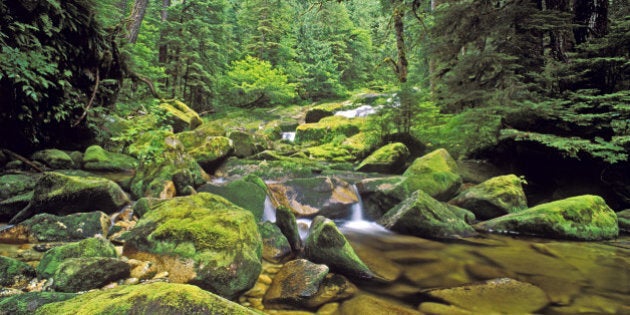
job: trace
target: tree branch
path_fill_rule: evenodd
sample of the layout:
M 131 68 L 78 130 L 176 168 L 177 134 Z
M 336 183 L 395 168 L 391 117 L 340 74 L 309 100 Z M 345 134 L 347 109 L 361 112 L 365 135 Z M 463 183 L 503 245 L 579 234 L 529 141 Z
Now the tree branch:
M 100 71 L 98 67 L 96 69 L 96 76 L 95 85 L 93 89 L 92 94 L 88 103 L 82 115 L 70 126 L 75 127 L 87 116 L 88 112 L 93 104 L 99 87 L 100 81 Z
M 10 156 L 23 162 L 38 172 L 44 172 L 44 170 L 39 167 L 31 161 L 24 157 L 10 150 L 6 149 L 0 149 L 2 152 Z

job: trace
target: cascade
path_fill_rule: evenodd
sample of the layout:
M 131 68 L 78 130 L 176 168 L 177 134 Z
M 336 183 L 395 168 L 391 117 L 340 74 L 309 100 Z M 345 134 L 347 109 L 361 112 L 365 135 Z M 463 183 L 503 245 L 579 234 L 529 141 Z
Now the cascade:
M 358 201 L 351 206 L 351 212 L 350 219 L 342 225 L 342 228 L 346 229 L 366 231 L 366 232 L 370 232 L 391 233 L 391 232 L 375 222 L 364 220 L 364 213 L 363 202 L 360 194 L 355 184 L 352 185 L 353 190 L 357 197 Z
M 266 196 L 266 198 L 264 202 L 264 210 L 262 219 L 263 223 L 265 221 L 275 222 L 276 220 L 276 211 L 273 205 L 269 196 Z
M 284 140 L 290 142 L 294 142 L 296 134 L 296 132 L 282 132 L 282 140 Z

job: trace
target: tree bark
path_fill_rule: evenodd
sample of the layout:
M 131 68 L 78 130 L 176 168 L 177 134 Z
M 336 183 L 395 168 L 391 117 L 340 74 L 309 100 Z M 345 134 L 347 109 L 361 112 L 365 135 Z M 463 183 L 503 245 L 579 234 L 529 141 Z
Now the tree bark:
M 574 22 L 577 26 L 573 30 L 576 43 L 579 44 L 586 42 L 590 37 L 601 37 L 606 35 L 608 26 L 608 0 L 583 0 L 581 1 L 575 1 L 573 6 L 574 16 Z
M 160 40 L 158 56 L 158 62 L 163 66 L 167 61 L 168 49 L 168 45 L 164 42 L 166 42 L 166 34 L 165 25 L 168 19 L 168 9 L 171 4 L 171 0 L 163 0 L 161 14 L 161 18 L 162 28 L 160 32 Z
M 406 50 L 404 38 L 404 25 L 403 21 L 404 15 L 404 11 L 400 8 L 395 8 L 393 15 L 394 25 L 396 38 L 396 42 L 398 58 L 396 69 L 397 75 L 400 83 L 404 83 L 407 81 L 408 69 L 408 61 L 406 55 Z
M 134 6 L 132 10 L 130 18 L 130 22 L 128 25 L 128 35 L 127 40 L 132 44 L 136 42 L 142 21 L 146 12 L 146 9 L 148 5 L 148 0 L 134 0 Z

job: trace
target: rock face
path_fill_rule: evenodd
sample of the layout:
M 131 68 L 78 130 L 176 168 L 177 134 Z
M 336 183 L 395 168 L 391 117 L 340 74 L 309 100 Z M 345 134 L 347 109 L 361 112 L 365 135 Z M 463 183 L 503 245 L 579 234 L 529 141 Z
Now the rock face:
M 34 268 L 27 264 L 21 261 L 14 259 L 8 257 L 0 256 L 0 286 L 7 287 L 16 287 L 24 286 L 35 276 L 35 272 Z
M 105 150 L 101 147 L 97 145 L 94 145 L 87 148 L 82 161 L 84 169 L 92 171 L 128 171 L 133 170 L 138 166 L 138 161 L 132 157 L 124 154 L 111 152 Z
M 462 179 L 458 172 L 457 165 L 455 161 L 445 149 L 438 149 L 421 157 L 416 159 L 407 169 L 403 174 L 406 178 L 404 184 L 407 191 L 412 192 L 420 189 L 435 198 L 441 201 L 446 201 L 456 194 L 462 183 Z
M 130 268 L 128 264 L 117 258 L 95 257 L 86 257 L 82 258 L 69 258 L 64 260 L 58 267 L 53 276 L 52 288 L 57 291 L 62 292 L 76 292 L 99 288 L 114 281 L 120 280 L 129 277 L 130 273 Z
M 193 110 L 189 108 L 186 104 L 180 101 L 176 100 L 170 100 L 160 104 L 159 107 L 163 109 L 170 114 L 169 123 L 173 128 L 174 132 L 180 132 L 186 130 L 191 130 L 196 128 L 203 123 L 203 122 L 199 115 Z
M 104 257 L 117 258 L 117 253 L 115 247 L 107 240 L 101 237 L 96 237 L 94 238 L 89 238 L 78 242 L 67 244 L 49 249 L 43 256 L 37 267 L 37 273 L 40 278 L 48 278 L 54 275 L 55 272 L 63 261 L 70 258 L 91 257 Z
M 29 292 L 21 294 L 15 295 L 0 300 L 0 315 L 27 315 L 34 314 L 37 309 L 43 305 L 56 302 L 64 301 L 72 298 L 77 295 L 73 293 L 51 292 Z
M 506 214 L 520 211 L 527 208 L 527 201 L 522 186 L 522 180 L 515 175 L 506 175 L 492 178 L 468 189 L 462 192 L 448 203 L 467 209 L 473 212 L 478 219 L 485 220 L 497 217 Z
M 472 236 L 476 234 L 473 228 L 467 224 L 465 220 L 456 215 L 445 205 L 436 200 L 421 190 L 418 190 L 405 200 L 386 213 L 378 222 L 380 224 L 389 229 L 403 234 L 419 236 L 419 237 L 443 239 Z
M 321 216 L 317 216 L 313 221 L 307 238 L 304 252 L 306 258 L 313 262 L 325 264 L 330 267 L 332 271 L 345 275 L 353 279 L 362 280 L 373 279 L 374 275 L 367 266 L 356 254 L 344 235 L 339 231 L 334 222 Z
M 545 237 L 578 240 L 602 240 L 615 238 L 619 235 L 619 230 L 616 213 L 609 207 L 601 197 L 593 195 L 582 195 L 539 205 L 523 211 L 506 215 L 487 221 L 479 223 L 475 226 L 478 230 L 502 233 L 513 233 Z
M 102 212 L 96 211 L 97 212 L 79 213 L 72 214 L 65 216 L 57 216 L 45 213 L 39 214 L 12 227 L 0 232 L 0 241 L 17 242 L 44 242 L 67 241 L 77 241 L 92 237 L 98 234 L 102 235 L 106 235 L 110 226 L 109 216 Z
M 124 191 L 115 182 L 102 178 L 69 176 L 53 172 L 43 174 L 35 186 L 33 196 L 28 207 L 23 210 L 14 217 L 10 222 L 12 224 L 18 223 L 38 213 L 43 212 L 59 215 L 100 210 L 106 213 L 113 213 L 119 210 L 130 201 Z
M 403 143 L 395 142 L 381 147 L 361 162 L 357 167 L 357 171 L 368 172 L 390 173 L 394 173 L 402 168 L 410 153 L 408 148 Z
M 507 278 L 499 278 L 480 283 L 451 288 L 431 290 L 425 293 L 430 297 L 439 299 L 458 307 L 468 310 L 476 314 L 529 314 L 534 313 L 546 306 L 549 302 L 546 293 L 541 289 L 531 284 Z
M 194 286 L 190 285 L 157 282 L 146 284 L 123 286 L 104 291 L 96 291 L 85 293 L 67 301 L 48 304 L 38 309 L 36 315 L 75 314 L 145 314 L 206 314 L 231 315 L 258 314 L 253 311 Z
M 75 168 L 74 162 L 70 156 L 65 152 L 57 149 L 45 149 L 47 150 L 36 151 L 31 157 L 31 159 L 43 163 L 53 169 L 70 169 Z
M 292 251 L 290 244 L 278 226 L 268 221 L 258 224 L 263 242 L 263 248 L 262 255 L 265 260 L 276 263 L 282 262 L 283 260 L 291 255 Z
M 251 175 L 228 183 L 224 185 L 220 185 L 208 183 L 201 186 L 196 190 L 199 192 L 207 192 L 219 195 L 225 198 L 229 201 L 243 208 L 252 212 L 258 221 L 262 218 L 266 196 L 266 185 L 262 179 L 253 175 Z
M 155 261 L 159 270 L 168 271 L 170 280 L 179 283 L 190 283 L 225 297 L 232 298 L 253 286 L 261 270 L 262 240 L 252 213 L 239 207 L 219 196 L 207 193 L 200 193 L 192 196 L 178 197 L 158 204 L 141 218 L 134 229 L 125 236 L 124 254 L 128 257 L 148 261 Z

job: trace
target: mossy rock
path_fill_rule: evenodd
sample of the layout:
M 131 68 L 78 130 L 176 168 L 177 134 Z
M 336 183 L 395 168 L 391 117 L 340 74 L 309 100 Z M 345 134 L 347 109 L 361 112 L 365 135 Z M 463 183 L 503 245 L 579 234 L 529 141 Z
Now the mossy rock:
M 53 169 L 71 169 L 76 167 L 73 160 L 68 153 L 58 149 L 46 149 L 35 152 L 31 155 L 31 159 L 43 163 Z
M 134 203 L 133 207 L 133 211 L 134 215 L 140 218 L 149 211 L 150 211 L 159 204 L 164 202 L 168 200 L 166 199 L 162 199 L 150 197 L 144 197 L 139 199 Z
M 316 123 L 320 121 L 322 119 L 326 117 L 333 116 L 333 111 L 325 109 L 320 107 L 316 107 L 308 110 L 307 111 L 305 115 L 305 123 Z
M 377 220 L 384 214 L 409 196 L 412 193 L 407 191 L 404 182 L 405 178 L 401 176 L 389 176 L 385 177 L 367 178 L 357 183 L 357 187 L 362 197 L 365 215 L 370 219 Z
M 281 205 L 276 210 L 276 224 L 279 228 L 283 235 L 285 236 L 293 251 L 297 253 L 301 251 L 303 246 L 302 241 L 300 237 L 299 231 L 296 219 L 293 213 L 290 209 L 286 207 Z
M 232 140 L 226 137 L 217 136 L 215 137 L 209 137 L 203 138 L 201 142 L 192 144 L 183 143 L 187 151 L 205 170 L 209 171 L 213 170 L 226 158 L 233 152 L 234 148 Z
M 347 150 L 353 155 L 357 158 L 364 158 L 373 151 L 381 144 L 382 140 L 379 133 L 371 131 L 364 131 L 347 138 L 341 143 L 341 147 L 345 148 Z
M 263 300 L 266 307 L 274 309 L 283 308 L 305 307 L 306 302 L 316 295 L 325 277 L 329 272 L 329 268 L 323 264 L 316 264 L 304 259 L 297 259 L 284 264 L 275 276 L 273 281 L 266 293 Z
M 37 309 L 46 304 L 68 300 L 78 295 L 74 293 L 50 292 L 28 292 L 26 293 L 20 294 L 8 297 L 0 300 L 0 315 L 33 315 Z
M 17 286 L 17 287 L 24 286 L 35 276 L 35 269 L 29 265 L 21 261 L 8 257 L 0 256 L 0 286 L 8 287 L 12 287 Z
M 8 221 L 16 215 L 29 204 L 33 196 L 33 191 L 29 191 L 19 195 L 15 195 L 7 199 L 0 202 L 0 221 Z
M 38 309 L 35 314 L 40 315 L 74 314 L 79 315 L 115 315 L 148 314 L 185 314 L 189 315 L 198 314 L 235 315 L 260 314 L 251 310 L 192 285 L 158 282 L 145 284 L 121 286 L 110 290 L 89 292 L 63 302 L 48 304 Z
M 447 239 L 471 236 L 476 234 L 473 228 L 469 225 L 461 218 L 453 213 L 449 208 L 421 190 L 417 190 L 408 198 L 386 213 L 383 217 L 378 220 L 378 223 L 389 229 L 403 234 L 435 239 Z
M 274 263 L 278 263 L 283 261 L 292 255 L 291 246 L 286 238 L 278 226 L 271 222 L 266 221 L 258 223 L 260 233 L 262 238 L 263 244 L 262 257 L 266 260 Z
M 470 210 L 481 220 L 485 220 L 497 217 L 505 214 L 517 212 L 527 208 L 527 202 L 525 194 L 522 187 L 523 180 L 515 175 L 511 174 L 502 176 L 494 177 L 485 181 L 462 192 L 448 203 Z
M 318 160 L 322 161 L 343 162 L 355 161 L 357 157 L 352 154 L 345 148 L 337 144 L 333 143 L 326 143 L 321 145 L 310 147 L 303 150 L 304 154 L 310 159 Z
M 616 238 L 619 233 L 619 228 L 616 214 L 606 203 L 603 198 L 593 195 L 583 195 L 542 204 L 522 211 L 509 214 L 487 221 L 479 223 L 475 226 L 478 230 L 499 233 L 520 234 L 554 238 L 590 241 L 610 239 Z
M 200 117 L 197 112 L 188 107 L 185 103 L 177 100 L 166 100 L 158 106 L 165 111 L 170 114 L 169 123 L 173 128 L 174 132 L 179 132 L 187 130 L 192 130 L 196 128 L 204 122 Z
M 47 242 L 70 241 L 77 241 L 92 237 L 97 234 L 106 235 L 110 226 L 109 216 L 104 213 L 96 210 L 95 212 L 77 213 L 64 216 L 58 216 L 46 213 L 41 213 L 0 232 L 0 241 L 7 242 Z
M 469 224 L 474 224 L 476 220 L 476 218 L 475 214 L 471 211 L 467 209 L 461 208 L 457 206 L 446 203 L 443 204 L 456 216 L 460 218 Z
M 460 188 L 462 183 L 462 179 L 458 172 L 457 164 L 447 151 L 443 149 L 438 149 L 421 157 L 416 159 L 407 169 L 403 174 L 406 178 L 405 182 L 406 190 L 412 192 L 420 189 L 438 200 L 445 201 L 449 199 L 457 193 Z
M 252 212 L 257 220 L 261 220 L 263 213 L 265 200 L 267 195 L 266 186 L 262 179 L 252 174 L 241 179 L 236 180 L 223 185 L 218 185 L 210 183 L 205 184 L 199 187 L 197 191 L 200 192 L 207 192 L 219 195 L 225 198 L 229 201 L 243 208 Z
M 130 274 L 130 268 L 127 263 L 117 258 L 101 257 L 83 257 L 81 258 L 69 258 L 64 260 L 57 268 L 54 273 L 51 287 L 56 291 L 61 292 L 70 292 L 68 293 L 83 291 L 100 288 L 112 282 L 128 278 Z
M 395 173 L 403 168 L 406 161 L 410 154 L 409 150 L 403 143 L 395 142 L 381 147 L 366 158 L 357 166 L 356 170 L 364 172 Z
M 312 222 L 306 242 L 304 252 L 306 258 L 315 263 L 321 263 L 329 266 L 332 271 L 345 275 L 352 279 L 359 280 L 367 280 L 374 279 L 375 275 L 369 268 L 357 255 L 343 234 L 338 229 L 333 221 L 321 216 L 317 216 Z
M 142 260 L 145 254 L 161 257 L 170 256 L 180 261 L 171 265 L 165 263 L 158 267 L 171 273 L 171 281 L 195 284 L 202 288 L 231 299 L 253 286 L 261 270 L 262 240 L 252 213 L 236 205 L 217 195 L 202 192 L 191 196 L 174 198 L 159 204 L 140 219 L 134 229 L 124 235 L 125 240 L 124 251 L 125 256 Z
M 83 168 L 92 171 L 128 171 L 133 170 L 138 166 L 138 161 L 132 157 L 124 154 L 118 153 L 110 152 L 97 145 L 94 145 L 87 148 L 83 157 Z
M 296 135 L 295 142 L 298 143 L 313 142 L 321 144 L 330 141 L 339 136 L 349 137 L 360 132 L 360 128 L 364 122 L 364 120 L 358 119 L 349 119 L 337 116 L 332 116 L 323 119 L 316 123 L 312 123 L 299 125 L 296 129 Z
M 50 172 L 44 174 L 38 181 L 34 188 L 33 197 L 28 207 L 23 210 L 10 221 L 11 224 L 19 223 L 37 213 L 45 212 L 58 215 L 63 215 L 80 212 L 99 210 L 109 214 L 119 211 L 122 207 L 130 202 L 125 192 L 115 182 L 103 178 L 93 177 L 85 177 L 69 176 L 54 172 Z
M 621 211 L 617 212 L 617 215 L 619 227 L 620 231 L 622 231 L 626 233 L 630 233 L 630 209 L 628 209 Z
M 257 153 L 257 149 L 253 138 L 251 134 L 245 132 L 239 131 L 232 131 L 228 136 L 229 139 L 232 140 L 234 149 L 233 152 L 234 155 L 241 158 L 247 157 Z
M 116 250 L 112 243 L 101 237 L 93 237 L 81 241 L 63 245 L 49 249 L 43 256 L 38 265 L 36 270 L 39 278 L 47 278 L 52 277 L 63 261 L 69 258 L 94 257 L 107 257 L 116 258 L 117 254 Z
M 0 200 L 3 200 L 32 191 L 34 187 L 40 176 L 36 174 L 7 174 L 0 176 Z

